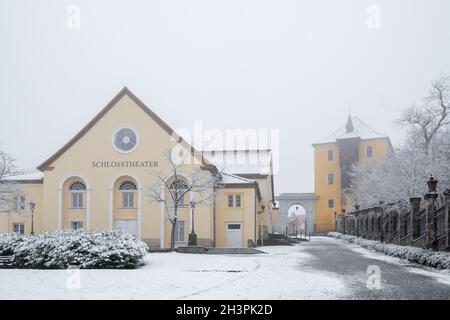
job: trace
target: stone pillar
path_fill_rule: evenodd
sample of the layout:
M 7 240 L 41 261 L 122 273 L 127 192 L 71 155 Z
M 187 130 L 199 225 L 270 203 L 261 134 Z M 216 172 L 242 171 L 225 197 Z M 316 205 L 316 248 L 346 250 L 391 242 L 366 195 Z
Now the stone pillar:
M 398 220 L 399 226 L 398 225 L 399 238 L 399 242 L 405 235 L 405 231 L 404 218 L 406 215 L 406 209 L 405 211 L 402 207 L 399 211 L 398 209 Z
M 416 239 L 419 235 L 418 234 L 418 230 L 416 222 L 416 219 L 420 211 L 420 209 L 421 197 L 415 196 L 417 197 L 411 197 L 409 200 L 410 204 L 411 216 L 410 214 L 411 224 L 411 240 L 412 240 Z
M 445 249 L 448 251 L 450 248 L 450 200 L 450 189 L 448 189 L 444 191 L 445 203 L 445 219 L 444 217 L 445 225 Z
M 359 231 L 359 212 L 356 212 L 355 215 L 355 234 L 358 238 L 360 234 Z
M 437 193 L 427 193 L 424 198 L 426 202 L 426 236 L 425 243 L 427 248 L 437 249 L 435 247 L 435 231 L 436 233 L 434 220 L 435 204 L 435 200 L 437 199 L 438 195 Z

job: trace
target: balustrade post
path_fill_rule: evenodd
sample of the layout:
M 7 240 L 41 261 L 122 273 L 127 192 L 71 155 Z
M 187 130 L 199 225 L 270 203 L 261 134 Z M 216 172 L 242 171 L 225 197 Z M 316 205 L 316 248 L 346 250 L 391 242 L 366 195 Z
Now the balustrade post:
M 448 251 L 450 248 L 450 239 L 449 241 L 450 235 L 450 189 L 448 189 L 444 191 L 445 203 L 445 216 L 444 221 L 445 225 L 444 227 L 445 233 L 445 249 Z
M 411 214 L 410 216 L 411 222 L 411 241 L 415 239 L 419 236 L 418 232 L 419 233 L 417 225 L 416 220 L 420 212 L 420 209 L 421 197 L 416 196 L 409 198 Z
M 425 218 L 426 224 L 426 235 L 425 242 L 426 248 L 430 248 L 435 249 L 436 245 L 435 241 L 435 237 L 436 233 L 434 221 L 435 217 L 434 218 L 435 206 L 435 200 L 437 199 L 438 195 L 437 193 L 427 193 L 424 197 L 426 204 Z

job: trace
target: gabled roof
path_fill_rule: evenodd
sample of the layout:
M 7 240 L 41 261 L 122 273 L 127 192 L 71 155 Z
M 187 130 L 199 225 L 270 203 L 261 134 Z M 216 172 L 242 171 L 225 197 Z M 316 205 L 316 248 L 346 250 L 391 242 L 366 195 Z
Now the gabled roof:
M 253 184 L 257 183 L 256 180 L 251 180 L 246 178 L 240 177 L 236 175 L 225 173 L 227 172 L 222 172 L 222 182 L 225 184 Z
M 345 126 L 343 126 L 333 133 L 324 139 L 318 142 L 313 144 L 313 145 L 329 143 L 333 143 L 340 139 L 355 138 L 361 138 L 362 140 L 375 139 L 386 139 L 390 140 L 388 136 L 377 132 L 370 127 L 357 117 L 349 117 Z
M 52 156 L 36 168 L 39 170 L 44 171 L 50 169 L 50 165 L 62 155 L 66 151 L 86 134 L 108 111 L 112 109 L 123 96 L 127 95 L 132 100 L 151 118 L 164 130 L 170 135 L 171 135 L 180 143 L 200 160 L 204 164 L 204 168 L 215 170 L 215 167 L 207 161 L 203 161 L 201 154 L 197 151 L 188 143 L 184 140 L 166 123 L 160 118 L 126 87 L 124 87 L 87 125 L 86 125 L 67 143 Z
M 235 175 L 226 173 L 227 172 L 221 172 L 222 178 L 222 183 L 223 183 L 225 187 L 237 188 L 244 187 L 252 187 L 256 189 L 256 194 L 257 192 L 258 199 L 261 199 L 261 193 L 260 191 L 258 182 L 256 180 L 252 180 Z

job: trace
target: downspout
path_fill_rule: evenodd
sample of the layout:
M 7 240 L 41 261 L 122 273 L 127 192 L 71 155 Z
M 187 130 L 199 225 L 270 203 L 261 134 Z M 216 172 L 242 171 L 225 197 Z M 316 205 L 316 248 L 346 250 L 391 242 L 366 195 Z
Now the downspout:
M 255 202 L 254 219 L 254 243 L 256 247 L 257 245 L 257 194 L 256 189 L 257 185 L 255 182 Z
M 214 187 L 213 208 L 213 246 L 215 249 L 216 245 L 216 192 L 216 188 L 214 185 L 213 189 Z

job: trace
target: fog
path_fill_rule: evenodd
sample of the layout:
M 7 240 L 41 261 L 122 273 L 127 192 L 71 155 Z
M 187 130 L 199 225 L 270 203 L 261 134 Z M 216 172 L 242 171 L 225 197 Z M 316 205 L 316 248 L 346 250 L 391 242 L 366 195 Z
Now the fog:
M 17 164 L 23 169 L 36 167 L 64 144 L 109 102 L 109 100 L 125 85 L 173 128 L 192 129 L 195 121 L 201 121 L 205 129 L 279 129 L 280 168 L 275 177 L 276 192 L 313 192 L 313 143 L 324 138 L 344 124 L 349 113 L 360 118 L 374 129 L 390 136 L 394 146 L 402 140 L 401 130 L 392 124 L 402 108 L 418 101 L 427 94 L 430 81 L 450 71 L 450 2 L 446 0 L 420 1 L 308 0 L 240 0 L 216 1 L 212 0 L 110 1 L 0 1 L 0 148 L 17 158 Z M 79 28 L 69 27 L 73 5 L 80 10 Z

